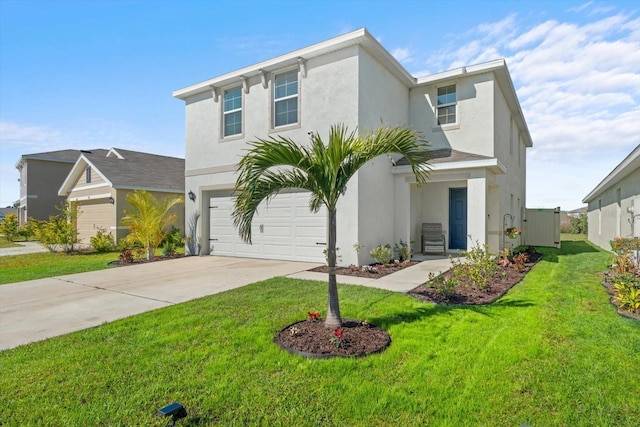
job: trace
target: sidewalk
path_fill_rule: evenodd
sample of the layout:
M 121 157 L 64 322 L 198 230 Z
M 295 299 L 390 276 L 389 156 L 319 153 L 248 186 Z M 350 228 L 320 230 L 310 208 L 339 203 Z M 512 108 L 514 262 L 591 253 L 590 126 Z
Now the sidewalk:
M 47 252 L 48 250 L 38 242 L 16 242 L 16 244 L 21 245 L 20 247 L 0 248 L 0 256 L 19 255 L 31 253 L 42 252 Z

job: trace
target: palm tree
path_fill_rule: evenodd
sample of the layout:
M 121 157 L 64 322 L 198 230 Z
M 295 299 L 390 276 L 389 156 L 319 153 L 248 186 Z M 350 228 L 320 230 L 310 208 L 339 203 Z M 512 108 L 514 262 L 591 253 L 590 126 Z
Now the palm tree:
M 251 142 L 249 152 L 240 160 L 235 190 L 236 197 L 232 216 L 241 238 L 251 244 L 251 225 L 255 212 L 262 201 L 269 200 L 282 190 L 290 188 L 304 189 L 310 192 L 310 210 L 315 213 L 324 205 L 327 209 L 329 223 L 327 257 L 329 269 L 328 306 L 325 327 L 336 328 L 342 325 L 336 282 L 336 208 L 339 197 L 345 192 L 348 181 L 364 165 L 378 156 L 396 153 L 405 157 L 409 162 L 418 183 L 424 183 L 428 176 L 427 162 L 429 153 L 426 142 L 420 138 L 418 132 L 402 127 L 381 127 L 363 136 L 348 131 L 344 125 L 331 125 L 327 146 L 317 133 L 312 133 L 310 146 L 302 146 L 285 137 L 276 136 Z
M 156 249 L 167 235 L 170 230 L 170 226 L 177 220 L 177 213 L 169 213 L 170 209 L 176 205 L 184 202 L 182 196 L 168 197 L 158 199 L 146 191 L 142 190 L 137 190 L 127 195 L 127 201 L 132 209 L 123 211 L 125 215 L 121 220 L 122 225 L 129 227 L 130 231 L 127 238 L 140 243 L 146 250 L 147 259 L 151 260 Z

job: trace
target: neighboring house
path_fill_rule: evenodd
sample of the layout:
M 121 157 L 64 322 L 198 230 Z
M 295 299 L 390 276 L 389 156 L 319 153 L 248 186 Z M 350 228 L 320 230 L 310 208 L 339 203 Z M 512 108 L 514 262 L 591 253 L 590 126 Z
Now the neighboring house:
M 311 131 L 326 137 L 331 124 L 344 123 L 351 130 L 366 132 L 383 124 L 406 125 L 421 132 L 434 150 L 429 184 L 417 186 L 409 166 L 400 159 L 395 165 L 386 157 L 379 158 L 362 168 L 352 179 L 338 206 L 337 231 L 342 265 L 370 263 L 369 251 L 380 244 L 410 241 L 414 251 L 420 252 L 421 223 L 441 223 L 446 236 L 447 250 L 451 252 L 468 248 L 476 242 L 488 244 L 492 251 L 501 250 L 506 217 L 513 226 L 521 227 L 521 212 L 525 205 L 526 150 L 532 143 L 506 64 L 502 59 L 417 78 L 413 76 L 364 28 L 176 91 L 174 96 L 185 101 L 186 121 L 186 190 L 195 192 L 195 203 L 186 202 L 186 218 L 201 216 L 194 233 L 202 244 L 203 253 L 222 255 L 323 262 L 327 227 L 325 210 L 313 215 L 308 210 L 308 194 L 299 191 L 280 194 L 270 202 L 268 209 L 260 208 L 254 221 L 253 246 L 242 243 L 230 218 L 237 165 L 248 147 L 246 142 L 276 134 L 307 142 Z M 365 246 L 358 257 L 352 247 L 357 242 Z
M 77 222 L 77 227 L 79 242 L 85 244 L 101 229 L 112 233 L 117 242 L 128 234 L 128 229 L 120 225 L 125 210 L 129 208 L 126 198 L 129 193 L 135 190 L 145 190 L 157 197 L 184 196 L 184 159 L 170 157 L 115 148 L 108 150 L 84 151 L 80 153 L 68 175 L 57 192 L 62 197 L 77 204 L 79 211 Z M 176 227 L 184 231 L 184 205 L 180 204 L 174 210 L 180 215 Z
M 630 237 L 640 237 L 640 144 L 583 199 L 583 203 L 588 203 L 588 240 L 607 250 L 611 250 L 610 242 L 615 236 Z
M 0 208 L 0 222 L 9 214 L 13 213 L 17 214 L 18 213 L 17 208 L 10 207 L 8 208 Z
M 24 225 L 30 217 L 39 220 L 48 220 L 50 216 L 59 214 L 57 209 L 66 198 L 58 195 L 58 190 L 70 171 L 80 154 L 80 150 L 64 150 L 22 155 L 16 166 L 20 173 L 20 197 L 18 210 L 19 224 Z

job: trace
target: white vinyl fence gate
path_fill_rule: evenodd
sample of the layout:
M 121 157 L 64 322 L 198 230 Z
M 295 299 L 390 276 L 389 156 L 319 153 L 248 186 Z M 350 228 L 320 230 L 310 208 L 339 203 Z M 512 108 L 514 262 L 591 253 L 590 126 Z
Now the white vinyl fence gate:
M 553 209 L 524 209 L 523 224 L 523 244 L 529 246 L 539 246 L 560 248 L 560 207 Z

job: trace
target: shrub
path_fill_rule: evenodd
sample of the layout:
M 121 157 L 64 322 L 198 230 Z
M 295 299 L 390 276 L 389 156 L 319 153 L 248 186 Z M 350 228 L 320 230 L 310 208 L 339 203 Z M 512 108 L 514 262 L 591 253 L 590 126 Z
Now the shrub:
M 391 249 L 391 244 L 386 244 L 384 245 L 380 245 L 371 251 L 370 250 L 370 255 L 377 263 L 385 265 L 389 263 L 393 258 L 393 253 Z
M 27 241 L 28 241 L 34 237 L 35 233 L 35 229 L 37 222 L 33 218 L 29 218 L 29 219 L 26 223 L 21 226 L 19 230 L 19 234 Z
M 96 252 L 101 253 L 112 251 L 115 248 L 115 244 L 113 236 L 110 232 L 107 234 L 106 229 L 102 228 L 98 228 L 96 235 L 90 238 L 90 243 Z
M 74 244 L 78 242 L 77 237 L 77 233 L 75 225 L 79 212 L 77 206 L 64 201 L 60 207 L 56 207 L 60 214 L 50 217 L 48 221 L 38 221 L 34 231 L 37 239 L 50 250 L 53 251 L 56 245 L 60 246 L 64 252 L 68 253 L 74 251 Z
M 172 256 L 176 254 L 177 249 L 184 246 L 184 240 L 179 229 L 173 226 L 172 225 L 171 230 L 161 245 L 163 255 L 168 256 Z
M 640 276 L 631 273 L 617 275 L 614 279 L 614 284 L 613 286 L 616 293 L 615 299 L 620 303 L 620 307 L 628 310 L 632 312 L 640 312 Z
M 18 218 L 16 213 L 11 213 L 6 215 L 3 220 L 0 224 L 0 234 L 4 234 L 7 241 L 12 242 L 19 234 L 19 225 Z
M 399 243 L 394 244 L 394 252 L 397 253 L 399 261 L 410 260 L 410 259 L 413 254 L 413 252 L 409 246 L 407 242 L 403 242 L 401 238 L 399 242 Z
M 588 227 L 587 216 L 585 215 L 581 215 L 581 216 L 574 218 L 571 219 L 571 231 L 569 231 L 573 234 L 586 234 L 588 230 L 587 227 Z
M 486 244 L 481 246 L 477 240 L 476 245 L 468 251 L 461 251 L 460 255 L 465 257 L 467 261 L 452 259 L 453 269 L 452 269 L 454 278 L 462 283 L 468 282 L 475 288 L 482 290 L 487 288 L 491 279 L 497 270 L 498 266 L 494 256 L 490 253 Z
M 428 286 L 436 290 L 436 292 L 445 296 L 452 296 L 455 292 L 455 288 L 459 283 L 454 277 L 448 278 L 441 274 L 436 277 L 433 273 L 429 273 L 429 281 Z

